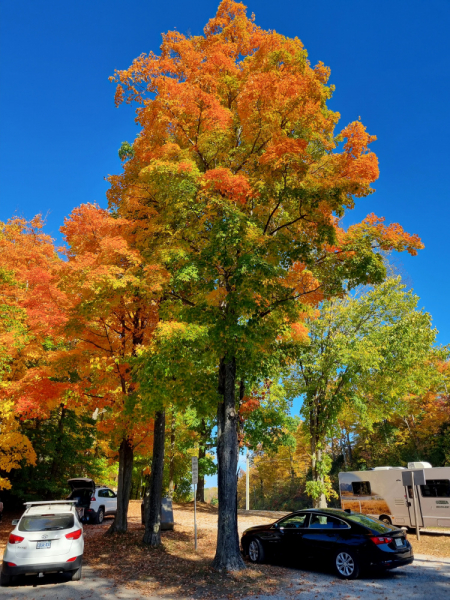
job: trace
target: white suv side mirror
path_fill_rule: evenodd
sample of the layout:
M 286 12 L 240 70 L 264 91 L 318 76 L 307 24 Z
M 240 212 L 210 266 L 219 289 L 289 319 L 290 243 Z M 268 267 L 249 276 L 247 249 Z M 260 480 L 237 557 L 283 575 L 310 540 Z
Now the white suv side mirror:
M 12 520 L 12 525 L 16 526 L 17 524 L 18 526 L 19 520 L 20 519 L 16 519 Z

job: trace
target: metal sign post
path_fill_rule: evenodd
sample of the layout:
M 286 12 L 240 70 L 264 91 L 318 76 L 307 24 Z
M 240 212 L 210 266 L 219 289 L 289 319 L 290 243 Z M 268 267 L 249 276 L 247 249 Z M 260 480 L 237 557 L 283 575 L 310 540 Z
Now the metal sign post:
M 416 527 L 416 536 L 418 541 L 420 541 L 420 531 L 418 517 L 417 505 L 416 490 L 414 478 L 414 472 L 411 472 L 411 478 L 413 497 L 414 510 Z
M 420 536 L 418 512 L 418 500 L 417 495 L 416 486 L 421 485 L 426 485 L 425 473 L 423 469 L 418 470 L 406 471 L 402 472 L 402 478 L 404 487 L 411 486 L 412 490 L 412 494 L 413 506 L 415 522 L 416 534 L 417 540 L 420 540 Z
M 194 489 L 194 527 L 195 547 L 195 551 L 197 551 L 197 535 L 196 512 L 196 487 L 198 483 L 198 457 L 192 456 L 192 482 Z

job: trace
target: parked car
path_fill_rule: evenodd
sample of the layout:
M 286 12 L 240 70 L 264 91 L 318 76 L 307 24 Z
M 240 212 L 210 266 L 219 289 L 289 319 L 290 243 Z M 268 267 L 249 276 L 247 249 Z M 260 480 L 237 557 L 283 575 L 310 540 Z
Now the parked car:
M 96 486 L 93 480 L 89 478 L 74 478 L 67 481 L 72 491 L 67 499 L 76 500 L 76 505 L 81 519 L 86 522 L 101 524 L 106 515 L 115 515 L 117 511 L 117 494 L 106 486 Z
M 22 574 L 30 574 L 63 572 L 70 573 L 72 581 L 76 581 L 81 579 L 83 553 L 84 548 L 83 527 L 80 521 L 73 501 L 51 501 L 49 502 L 31 502 L 25 503 L 26 509 L 21 518 L 12 522 L 15 527 L 9 537 L 3 557 L 3 564 L 0 579 L 0 585 L 5 586 L 9 584 L 13 577 Z
M 391 569 L 412 563 L 414 558 L 412 548 L 406 537 L 406 533 L 402 530 L 362 514 L 335 509 L 308 509 L 292 513 L 272 524 L 252 527 L 244 531 L 241 540 L 243 553 L 249 556 L 250 561 L 257 563 L 262 562 L 270 555 L 284 556 L 291 559 L 297 558 L 302 562 L 309 559 L 321 565 L 327 560 L 339 577 L 346 579 L 356 579 L 361 570 L 368 568 Z

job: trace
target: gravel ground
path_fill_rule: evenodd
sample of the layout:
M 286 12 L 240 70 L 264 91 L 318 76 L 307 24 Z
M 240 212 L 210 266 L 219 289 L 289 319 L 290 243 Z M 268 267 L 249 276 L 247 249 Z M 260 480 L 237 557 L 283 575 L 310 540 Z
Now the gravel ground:
M 350 582 L 338 580 L 330 573 L 294 570 L 290 570 L 291 580 L 279 594 L 268 596 L 251 596 L 247 600 L 282 600 L 296 598 L 303 600 L 328 600 L 332 599 L 353 600 L 373 600 L 378 597 L 382 600 L 414 599 L 447 600 L 450 596 L 450 559 L 439 560 L 425 555 L 418 555 L 413 565 L 369 578 L 365 578 Z M 2 589 L 1 594 L 2 600 L 42 599 L 55 600 L 111 600 L 115 599 L 134 600 L 142 597 L 132 590 L 101 577 L 91 567 L 85 567 L 83 574 L 83 580 L 79 582 L 69 582 L 62 576 L 50 576 L 40 579 L 36 577 L 23 578 L 14 586 Z M 163 594 L 160 589 L 159 596 L 145 596 L 145 600 L 168 600 L 172 596 Z M 201 595 L 195 598 L 201 600 Z
M 310 600 L 357 599 L 361 600 L 378 598 L 385 600 L 404 598 L 437 600 L 450 598 L 450 577 L 449 538 L 436 537 L 416 543 L 412 535 L 408 537 L 415 545 L 416 559 L 412 565 L 352 582 L 341 581 L 328 571 L 316 571 L 284 568 L 279 565 L 262 565 L 258 568 L 252 567 L 234 577 L 219 577 L 209 566 L 213 556 L 217 526 L 217 512 L 210 507 L 202 507 L 198 514 L 199 530 L 199 551 L 195 554 L 192 542 L 192 506 L 175 507 L 176 531 L 164 533 L 165 552 L 148 552 L 139 545 L 142 533 L 139 515 L 139 503 L 133 502 L 130 508 L 130 533 L 124 538 L 110 538 L 103 535 L 111 523 L 109 518 L 103 526 L 85 526 L 86 543 L 82 582 L 71 582 L 61 575 L 50 575 L 42 578 L 22 576 L 11 588 L 1 588 L 0 595 L 2 600 L 24 599 L 37 600 L 92 600 L 133 599 L 156 600 L 183 599 L 205 600 L 209 598 L 276 600 L 295 598 Z M 254 524 L 272 521 L 279 515 L 246 513 L 239 515 L 239 531 Z M 4 545 L 11 528 L 7 521 L 0 528 L 0 548 Z

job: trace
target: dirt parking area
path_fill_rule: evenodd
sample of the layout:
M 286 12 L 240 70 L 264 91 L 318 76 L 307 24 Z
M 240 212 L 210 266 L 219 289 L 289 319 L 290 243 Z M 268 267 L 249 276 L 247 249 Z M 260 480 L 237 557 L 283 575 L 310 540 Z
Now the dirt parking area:
M 103 525 L 85 525 L 85 558 L 84 576 L 82 582 L 69 582 L 61 576 L 22 578 L 11 588 L 2 589 L 2 600 L 51 598 L 57 600 L 109 600 L 114 598 L 181 599 L 257 598 L 266 599 L 302 598 L 306 600 L 317 600 L 334 598 L 353 599 L 379 598 L 384 599 L 413 598 L 448 599 L 450 595 L 450 559 L 442 558 L 450 555 L 449 538 L 423 536 L 419 543 L 410 535 L 417 556 L 414 564 L 404 568 L 350 582 L 338 580 L 329 570 L 314 571 L 309 568 L 286 568 L 280 565 L 249 565 L 245 571 L 233 575 L 222 575 L 211 569 L 210 565 L 214 555 L 217 529 L 217 510 L 209 505 L 199 505 L 198 510 L 198 552 L 194 550 L 193 527 L 193 505 L 174 506 L 175 532 L 163 532 L 163 547 L 156 550 L 145 547 L 142 543 L 143 527 L 140 522 L 140 502 L 134 501 L 130 505 L 129 532 L 125 535 L 105 536 L 112 519 L 106 519 Z M 248 515 L 239 514 L 239 532 L 255 524 L 272 522 L 278 515 L 252 513 Z M 0 530 L 0 553 L 12 528 L 10 522 L 12 517 L 6 515 Z

